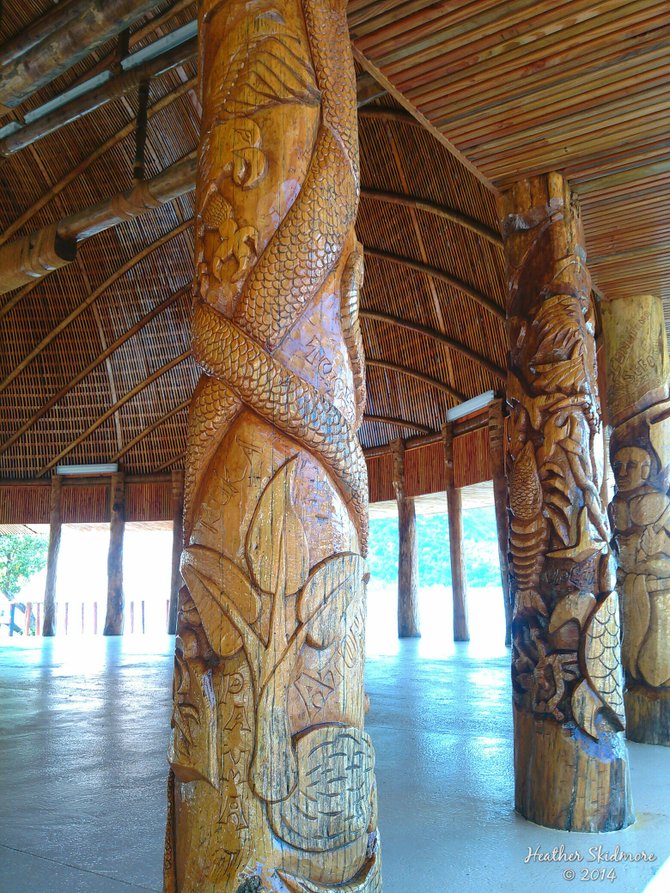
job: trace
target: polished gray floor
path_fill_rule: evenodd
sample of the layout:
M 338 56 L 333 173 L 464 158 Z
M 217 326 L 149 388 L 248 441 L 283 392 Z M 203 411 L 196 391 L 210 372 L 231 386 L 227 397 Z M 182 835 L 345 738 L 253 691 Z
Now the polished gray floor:
M 596 836 L 553 832 L 526 822 L 512 812 L 512 749 L 508 656 L 502 647 L 485 657 L 476 644 L 451 647 L 439 656 L 422 642 L 399 643 L 368 657 L 366 686 L 372 702 L 367 724 L 376 746 L 384 862 L 384 893 L 555 893 L 587 887 L 625 893 L 670 893 L 670 749 L 631 745 L 631 763 L 638 822 L 625 832 Z M 161 875 L 172 640 L 129 637 L 119 640 L 74 638 L 0 647 L 0 890 L 4 893 L 122 893 L 161 889 Z M 624 851 L 654 853 L 657 861 L 634 864 L 589 862 L 591 846 L 612 854 L 618 844 Z M 567 852 L 579 851 L 584 862 L 524 862 L 531 847 L 547 852 L 562 845 Z M 580 880 L 584 871 L 615 867 L 616 880 Z M 575 881 L 564 880 L 563 873 L 576 870 Z

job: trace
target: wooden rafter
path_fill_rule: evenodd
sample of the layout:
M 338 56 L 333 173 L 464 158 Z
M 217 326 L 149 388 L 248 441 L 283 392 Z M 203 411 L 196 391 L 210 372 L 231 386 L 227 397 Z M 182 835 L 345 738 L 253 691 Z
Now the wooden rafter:
M 171 418 L 190 405 L 191 400 L 188 398 L 160 417 L 142 431 L 119 451 L 112 459 L 111 462 L 116 462 L 151 433 Z
M 481 366 L 502 381 L 506 381 L 506 374 L 503 369 L 479 353 L 469 348 L 461 342 L 431 328 L 384 312 L 366 309 L 361 309 L 360 317 L 382 322 L 421 334 L 440 342 L 449 348 L 462 354 Z
M 430 427 L 415 422 L 411 422 L 400 418 L 374 414 L 366 414 L 364 416 L 364 421 L 374 423 L 384 423 L 398 427 L 402 427 L 416 430 L 426 434 L 433 433 Z
M 390 262 L 429 276 L 455 288 L 472 299 L 478 304 L 501 319 L 505 319 L 505 310 L 489 296 L 484 294 L 467 283 L 440 269 L 430 266 L 419 261 L 375 248 L 366 244 L 364 248 L 366 255 Z
M 42 467 L 36 477 L 42 477 L 63 458 L 85 440 L 106 421 L 123 406 L 140 393 L 147 387 L 159 378 L 191 356 L 191 350 L 182 353 L 159 368 L 128 392 L 122 397 L 81 434 L 48 463 Z
M 35 358 L 39 353 L 90 306 L 115 282 L 142 260 L 154 251 L 192 226 L 192 218 L 178 225 L 178 226 L 149 245 L 144 248 L 118 269 L 104 282 L 84 299 L 72 312 L 53 329 L 42 340 L 11 372 L 0 385 L 1 394 Z
M 474 218 L 464 214 L 455 209 L 415 196 L 366 188 L 360 188 L 362 197 L 390 204 L 398 205 L 426 212 L 461 226 L 481 236 L 499 247 L 502 243 L 500 235 Z
M 463 394 L 441 381 L 412 368 L 390 362 L 383 360 L 373 359 L 365 357 L 366 366 L 374 368 L 379 368 L 401 374 L 440 390 L 459 402 L 463 401 L 467 398 Z
M 17 440 L 31 428 L 51 409 L 96 368 L 105 361 L 120 347 L 145 327 L 148 323 L 187 293 L 189 288 L 184 288 L 166 298 L 110 345 L 72 379 L 56 394 L 51 398 L 7 440 L 4 444 L 0 445 L 0 455 L 7 451 Z

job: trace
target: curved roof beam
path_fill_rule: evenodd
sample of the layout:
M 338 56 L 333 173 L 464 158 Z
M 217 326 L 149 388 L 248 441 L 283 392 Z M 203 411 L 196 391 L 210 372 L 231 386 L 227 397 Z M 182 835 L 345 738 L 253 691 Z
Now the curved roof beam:
M 369 246 L 365 243 L 364 250 L 367 255 L 390 262 L 429 276 L 455 288 L 468 296 L 478 304 L 493 314 L 504 320 L 506 317 L 504 309 L 497 304 L 492 298 L 479 291 L 472 286 L 438 268 L 432 267 L 419 261 Z
M 150 434 L 164 423 L 184 409 L 189 407 L 191 401 L 190 397 L 182 402 L 159 418 L 141 432 L 120 450 L 111 460 L 111 462 L 116 462 Z
M 485 225 L 480 221 L 452 208 L 412 195 L 372 189 L 361 188 L 361 196 L 367 198 L 390 204 L 398 205 L 426 212 L 461 226 L 486 239 L 497 246 L 502 246 L 502 239 L 500 235 Z
M 96 368 L 104 362 L 120 347 L 129 340 L 153 319 L 178 300 L 189 291 L 189 287 L 185 287 L 167 298 L 155 307 L 121 336 L 111 344 L 89 364 L 86 368 L 82 370 L 57 393 L 52 397 L 3 444 L 0 447 L 0 455 L 7 451 L 11 446 L 31 428 L 51 409 Z
M 433 429 L 427 426 L 417 423 L 408 421 L 400 418 L 373 414 L 364 414 L 364 421 L 375 423 L 383 423 L 392 425 L 398 427 L 402 427 L 416 430 L 422 433 L 427 434 L 433 433 Z
M 191 356 L 191 351 L 187 350 L 158 369 L 137 385 L 121 398 L 92 424 L 88 429 L 81 434 L 65 448 L 54 458 L 41 468 L 37 475 L 38 479 L 45 474 L 70 452 L 85 440 L 117 411 L 160 377 Z
M 362 309 L 358 312 L 360 317 L 386 323 L 427 336 L 439 342 L 449 348 L 467 357 L 484 368 L 493 375 L 501 380 L 506 382 L 506 371 L 481 354 L 469 348 L 461 342 L 431 328 L 393 315 L 378 311 L 366 309 Z M 459 400 L 464 399 L 459 396 Z
M 458 402 L 462 402 L 467 399 L 464 395 L 443 382 L 422 373 L 417 370 L 390 362 L 375 359 L 365 358 L 366 367 L 379 368 L 405 375 L 413 379 L 440 390 L 456 400 Z
M 83 302 L 79 305 L 46 336 L 42 340 L 11 372 L 0 385 L 1 394 L 37 356 L 40 352 L 89 307 L 115 282 L 142 260 L 154 251 L 190 227 L 193 222 L 192 218 L 184 222 L 143 249 L 117 270 L 103 283 L 85 298 Z

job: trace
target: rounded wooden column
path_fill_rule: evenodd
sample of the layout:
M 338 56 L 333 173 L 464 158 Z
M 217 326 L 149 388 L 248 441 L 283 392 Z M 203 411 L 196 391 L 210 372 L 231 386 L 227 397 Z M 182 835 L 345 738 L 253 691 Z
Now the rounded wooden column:
M 363 674 L 367 524 L 367 473 L 357 433 L 366 395 L 358 306 L 363 257 L 353 231 L 359 190 L 355 77 L 344 0 L 283 0 L 250 4 L 243 0 L 201 0 L 199 17 L 200 75 L 203 108 L 196 194 L 196 298 L 193 317 L 193 353 L 202 373 L 191 403 L 186 464 L 183 575 L 177 630 L 164 886 L 166 893 L 326 893 L 349 890 L 381 892 L 373 747 L 364 730 Z
M 446 491 L 449 531 L 450 562 L 452 583 L 453 617 L 453 633 L 454 641 L 469 641 L 469 631 L 467 601 L 467 579 L 463 551 L 462 508 L 461 491 L 454 484 L 453 435 L 453 423 L 444 424 L 442 431 L 444 444 Z
M 394 462 L 393 483 L 398 509 L 398 533 L 399 541 L 398 564 L 398 638 L 420 638 L 420 626 L 418 596 L 418 561 L 416 531 L 416 519 L 414 499 L 406 495 L 405 484 L 405 449 L 402 439 L 392 442 Z
M 489 444 L 489 452 L 492 478 L 498 549 L 505 616 L 505 645 L 511 647 L 512 605 L 510 595 L 509 557 L 508 553 L 509 533 L 508 506 L 508 488 L 505 470 L 504 425 L 503 399 L 495 399 L 490 403 L 488 418 Z
M 172 635 L 176 634 L 177 621 L 178 599 L 179 591 L 183 582 L 180 569 L 180 563 L 183 547 L 184 476 L 183 470 L 179 469 L 172 472 L 171 481 L 171 501 L 173 525 L 172 555 L 170 597 L 168 611 L 168 633 Z
M 616 488 L 610 509 L 619 561 L 618 586 L 623 612 L 623 663 L 625 675 L 626 734 L 633 741 L 670 746 L 670 398 L 670 371 L 662 301 L 651 295 L 616 299 L 601 304 L 607 361 L 607 396 L 611 426 L 610 453 Z
M 43 636 L 54 636 L 56 632 L 56 618 L 57 604 L 56 600 L 57 578 L 57 570 L 62 528 L 61 509 L 62 487 L 62 480 L 56 473 L 51 479 L 50 506 L 50 514 L 49 543 L 47 557 L 47 570 L 44 601 L 44 617 Z
M 105 624 L 103 635 L 122 635 L 124 628 L 123 550 L 125 523 L 125 479 L 122 471 L 112 475 L 110 486 L 111 495 L 110 538 L 108 556 L 108 592 Z
M 609 545 L 610 530 L 600 496 L 596 455 L 602 444 L 595 350 L 595 318 L 579 213 L 560 174 L 551 174 L 520 181 L 502 197 L 502 228 L 509 281 L 508 316 L 510 363 L 507 393 L 510 410 L 509 484 L 511 576 L 513 603 L 513 664 L 516 806 L 523 816 L 543 825 L 567 830 L 602 831 L 621 829 L 633 820 L 624 727 L 619 621 L 614 562 Z

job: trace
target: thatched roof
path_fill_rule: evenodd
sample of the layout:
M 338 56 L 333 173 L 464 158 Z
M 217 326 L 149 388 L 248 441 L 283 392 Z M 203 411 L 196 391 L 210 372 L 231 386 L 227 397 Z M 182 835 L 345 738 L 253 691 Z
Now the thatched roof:
M 648 172 L 660 163 L 660 117 L 634 115 L 631 92 L 639 105 L 648 80 L 628 82 L 627 46 L 635 38 L 640 67 L 659 72 L 658 49 L 669 26 L 657 21 L 655 31 L 644 31 L 663 4 L 628 4 L 573 2 L 566 6 L 593 29 L 575 27 L 548 3 L 477 1 L 459 6 L 402 0 L 350 0 L 350 24 L 360 55 L 361 93 L 380 94 L 363 70 L 371 69 L 390 91 L 360 107 L 362 194 L 357 230 L 366 250 L 366 274 L 362 300 L 363 335 L 368 363 L 368 408 L 360 439 L 367 448 L 441 428 L 448 408 L 487 389 L 501 390 L 505 356 L 503 260 L 497 230 L 494 183 L 503 183 L 530 170 L 565 168 L 583 194 L 598 287 L 615 295 L 621 287 L 664 294 L 664 260 L 645 249 L 664 233 L 660 210 L 666 174 Z M 76 261 L 42 280 L 1 296 L 0 478 L 31 478 L 49 474 L 57 462 L 82 463 L 118 461 L 133 475 L 180 467 L 185 449 L 186 408 L 197 374 L 189 352 L 190 283 L 193 275 L 192 192 L 148 213 L 94 236 L 80 246 Z M 134 90 L 0 161 L 0 243 L 8 242 L 131 187 L 138 99 Z M 152 178 L 196 149 L 199 115 L 195 60 L 189 59 L 150 81 L 145 177 Z M 0 121 L 16 120 L 115 60 L 116 39 L 95 50 Z M 131 27 L 131 54 L 194 20 L 196 3 L 162 2 Z M 6 41 L 53 7 L 49 0 L 4 0 L 0 41 Z M 625 151 L 601 124 L 611 108 L 620 127 L 637 127 L 635 146 Z M 620 261 L 601 256 L 631 249 L 635 250 L 633 283 L 620 274 Z M 395 86 L 434 124 L 434 132 L 411 116 Z M 663 102 L 658 85 L 647 107 Z M 565 105 L 562 112 L 548 102 L 555 94 Z

